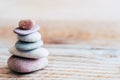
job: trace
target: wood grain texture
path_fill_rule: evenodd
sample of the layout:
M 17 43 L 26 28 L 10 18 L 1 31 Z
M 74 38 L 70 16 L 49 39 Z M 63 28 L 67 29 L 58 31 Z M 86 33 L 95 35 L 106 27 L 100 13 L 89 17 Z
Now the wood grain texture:
M 63 48 L 59 46 L 57 47 L 55 47 L 47 46 L 47 48 L 50 52 L 51 53 L 49 57 L 49 65 L 43 70 L 29 74 L 21 75 L 16 74 L 11 72 L 8 68 L 6 62 L 8 58 L 10 55 L 6 48 L 1 48 L 0 51 L 0 79 L 2 80 L 8 78 L 12 80 L 16 79 L 19 80 L 19 79 L 23 80 L 27 79 L 28 80 L 81 80 L 79 79 L 86 80 L 119 80 L 120 78 L 120 53 L 119 55 L 120 50 L 116 50 L 100 49 L 91 49 L 93 48 L 86 49 L 88 48 L 84 49 L 79 47 L 74 48 L 66 47 L 66 49 L 63 45 Z

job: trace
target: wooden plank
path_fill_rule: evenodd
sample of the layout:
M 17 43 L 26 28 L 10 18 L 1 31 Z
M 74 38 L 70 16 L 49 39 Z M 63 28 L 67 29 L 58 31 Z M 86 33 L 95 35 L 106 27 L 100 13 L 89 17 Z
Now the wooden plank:
M 108 50 L 90 49 L 82 49 L 68 48 L 52 47 L 48 46 L 47 48 L 50 52 L 51 53 L 49 57 L 49 65 L 43 70 L 37 72 L 31 73 L 33 74 L 20 75 L 12 73 L 9 70 L 6 63 L 7 60 L 10 55 L 10 54 L 7 50 L 7 48 L 1 48 L 0 51 L 0 79 L 7 78 L 16 79 L 14 78 L 20 79 L 41 80 L 81 80 L 79 79 L 88 80 L 119 80 L 120 78 L 120 56 L 115 54 L 119 54 L 119 50 Z M 112 53 L 112 57 L 111 55 Z

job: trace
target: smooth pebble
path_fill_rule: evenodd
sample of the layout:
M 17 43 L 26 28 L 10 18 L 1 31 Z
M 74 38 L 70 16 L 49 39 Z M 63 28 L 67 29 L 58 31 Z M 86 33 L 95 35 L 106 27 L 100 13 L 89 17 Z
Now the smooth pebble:
M 24 50 L 22 51 L 27 50 L 31 50 L 41 47 L 43 45 L 43 41 L 41 39 L 40 41 L 34 42 L 27 42 L 17 41 L 15 45 L 15 47 L 19 50 Z
M 25 20 L 21 20 L 19 23 L 19 28 L 25 30 L 31 29 L 31 28 L 35 26 L 35 21 L 33 20 L 27 19 Z
M 30 34 L 39 30 L 41 28 L 37 25 L 32 28 L 28 30 L 25 30 L 19 29 L 19 27 L 13 30 L 16 34 L 21 35 L 26 35 Z
M 33 33 L 32 33 L 28 35 L 18 35 L 18 39 L 21 41 L 28 42 L 35 42 L 41 40 L 41 34 L 39 32 L 35 32 Z
M 14 56 L 12 56 L 9 58 L 7 64 L 8 62 L 8 66 L 10 69 L 11 70 L 15 72 L 24 73 L 28 73 L 36 71 L 42 69 L 46 66 L 47 66 L 48 62 L 48 59 L 47 58 L 33 59 L 29 59 L 16 56 L 12 55 Z
M 14 55 L 27 58 L 31 58 L 36 59 L 44 57 L 47 57 L 49 54 L 48 50 L 44 48 L 38 48 L 33 50 L 27 51 L 20 51 L 15 48 L 15 47 L 11 47 L 13 48 L 9 49 L 9 52 Z

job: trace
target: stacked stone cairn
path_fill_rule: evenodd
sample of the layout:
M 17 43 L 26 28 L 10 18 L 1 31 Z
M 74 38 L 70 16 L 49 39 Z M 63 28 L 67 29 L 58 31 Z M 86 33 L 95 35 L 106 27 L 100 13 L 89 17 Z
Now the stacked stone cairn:
M 19 27 L 15 29 L 14 30 L 14 31 L 17 35 L 18 40 L 15 45 L 16 46 L 13 46 L 10 50 L 9 48 L 9 52 L 13 55 L 8 59 L 8 65 L 9 69 L 15 72 L 22 73 L 28 73 L 40 70 L 44 68 L 48 64 L 48 60 L 47 58 L 49 54 L 48 50 L 47 50 L 44 48 L 42 48 L 43 42 L 41 39 L 41 34 L 37 31 L 41 28 L 39 26 L 35 24 L 35 21 L 31 20 L 21 20 L 19 23 Z

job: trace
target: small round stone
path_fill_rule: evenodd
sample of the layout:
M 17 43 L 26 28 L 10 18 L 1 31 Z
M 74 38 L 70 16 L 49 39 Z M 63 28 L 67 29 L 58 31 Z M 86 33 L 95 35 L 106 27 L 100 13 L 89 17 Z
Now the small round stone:
M 21 51 L 27 50 L 31 50 L 41 47 L 43 45 L 43 41 L 41 39 L 40 41 L 34 42 L 27 42 L 17 41 L 17 44 L 16 42 L 15 47 L 19 50 L 23 50 Z
M 24 58 L 16 56 L 12 55 L 14 56 L 12 56 L 9 58 L 7 64 L 8 62 L 8 67 L 13 71 L 21 73 L 28 73 L 36 71 L 41 69 L 45 67 L 45 65 L 46 67 L 48 63 L 48 59 L 47 58 L 33 59 Z
M 47 57 L 49 54 L 48 50 L 44 48 L 38 48 L 33 50 L 27 51 L 22 51 L 18 50 L 14 47 L 13 46 L 10 50 L 9 48 L 9 52 L 14 55 L 27 58 L 39 59 L 40 58 Z
M 37 25 L 35 25 L 35 26 L 28 30 L 23 30 L 19 29 L 19 27 L 13 30 L 13 32 L 14 32 L 19 35 L 27 35 L 35 32 L 39 30 L 41 28 Z
M 30 19 L 26 20 L 21 20 L 18 25 L 19 25 L 19 29 L 27 30 L 30 29 L 35 26 L 35 21 L 33 20 L 28 20 Z
M 35 32 L 33 33 L 32 33 L 28 35 L 18 35 L 18 39 L 21 41 L 28 42 L 35 42 L 41 40 L 41 36 L 39 32 Z

